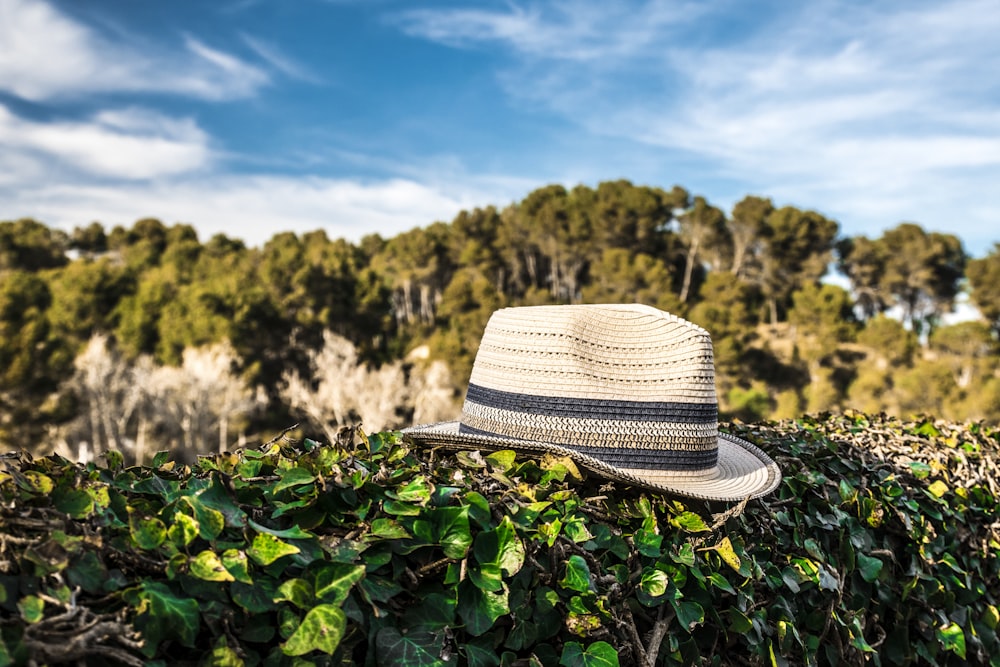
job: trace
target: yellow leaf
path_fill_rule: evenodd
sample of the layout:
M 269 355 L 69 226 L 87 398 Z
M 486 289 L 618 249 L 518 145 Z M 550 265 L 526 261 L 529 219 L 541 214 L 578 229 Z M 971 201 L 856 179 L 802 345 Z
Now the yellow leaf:
M 741 560 L 734 550 L 731 541 L 728 537 L 724 537 L 713 547 L 725 563 L 738 572 L 741 566 Z
M 940 480 L 937 480 L 928 486 L 928 491 L 936 497 L 941 498 L 949 489 L 948 485 L 944 482 Z

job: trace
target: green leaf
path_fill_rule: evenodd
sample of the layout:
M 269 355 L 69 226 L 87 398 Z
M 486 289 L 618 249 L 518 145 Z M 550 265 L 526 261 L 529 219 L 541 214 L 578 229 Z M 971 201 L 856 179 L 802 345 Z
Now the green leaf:
M 859 552 L 856 556 L 858 569 L 863 579 L 868 582 L 874 582 L 878 577 L 883 567 L 883 563 L 879 558 L 871 557 Z
M 516 452 L 512 450 L 501 450 L 492 453 L 485 457 L 485 460 L 490 463 L 504 473 L 508 471 L 513 467 L 516 460 Z
M 360 564 L 356 565 L 344 563 L 326 563 L 315 573 L 314 584 L 315 595 L 318 600 L 340 606 L 346 599 L 354 585 L 363 579 L 365 575 L 365 566 Z
M 585 650 L 579 642 L 567 642 L 564 646 L 559 665 L 563 667 L 620 667 L 617 651 L 609 643 L 602 641 L 591 643 Z
M 104 564 L 98 556 L 93 551 L 87 551 L 81 556 L 72 560 L 65 571 L 66 579 L 70 586 L 80 588 L 88 593 L 95 594 L 107 592 L 104 587 L 108 580 L 108 572 Z
M 508 594 L 506 590 L 496 593 L 483 591 L 467 580 L 459 583 L 457 613 L 464 623 L 467 631 L 473 636 L 480 636 L 490 629 L 498 618 L 509 613 L 509 606 Z
M 730 607 L 728 611 L 730 624 L 729 625 L 729 631 L 735 634 L 740 635 L 747 633 L 753 628 L 753 623 L 748 617 L 735 607 Z
M 187 547 L 199 534 L 199 526 L 197 521 L 193 518 L 181 512 L 174 513 L 173 521 L 167 530 L 167 536 L 173 544 L 179 548 Z
M 964 633 L 960 625 L 953 622 L 948 625 L 937 629 L 937 638 L 945 649 L 952 652 L 964 661 L 966 658 L 966 641 Z
M 639 589 L 648 596 L 655 598 L 662 596 L 666 593 L 670 583 L 670 579 L 666 572 L 658 569 L 647 567 L 643 573 L 639 585 Z
M 43 599 L 34 595 L 29 595 L 24 597 L 18 602 L 17 606 L 23 620 L 29 624 L 33 624 L 42 620 L 44 616 L 44 609 L 45 603 Z
M 682 530 L 689 533 L 706 532 L 710 530 L 702 517 L 695 513 L 690 511 L 686 511 L 677 516 L 670 518 L 669 522 Z
M 282 646 L 283 654 L 290 656 L 301 656 L 314 651 L 318 651 L 332 655 L 339 645 L 346 627 L 346 617 L 344 613 L 339 607 L 328 604 L 321 604 L 309 610 L 296 629 Z
M 314 475 L 306 469 L 301 467 L 294 467 L 292 468 L 278 469 L 276 472 L 280 479 L 274 485 L 270 490 L 272 494 L 276 495 L 282 491 L 295 487 L 311 483 L 316 479 Z
M 411 537 L 410 533 L 396 520 L 387 518 L 378 518 L 373 521 L 371 525 L 371 532 L 373 536 L 385 539 L 405 539 Z
M 260 533 L 255 537 L 251 547 L 247 551 L 247 555 L 256 562 L 261 565 L 267 566 L 282 557 L 289 555 L 300 553 L 300 549 L 297 546 L 289 544 L 268 533 Z
M 140 549 L 149 550 L 156 549 L 165 541 L 167 533 L 166 527 L 161 520 L 155 517 L 141 517 L 136 514 L 131 514 L 129 518 L 130 535 L 133 541 Z
M 383 665 L 397 665 L 401 667 L 442 667 L 448 664 L 439 657 L 443 646 L 442 640 L 436 635 L 430 632 L 421 630 L 411 631 L 404 635 L 396 628 L 391 626 L 387 626 L 380 629 L 377 634 L 375 643 L 376 655 L 376 664 Z
M 287 529 L 274 529 L 258 523 L 252 520 L 248 520 L 246 524 L 260 533 L 264 533 L 282 539 L 310 539 L 316 536 L 312 533 L 304 530 L 296 524 Z
M 162 640 L 175 640 L 185 646 L 193 648 L 198 634 L 200 623 L 198 600 L 176 596 L 165 583 L 145 580 L 139 587 L 140 611 L 135 624 L 144 637 L 143 653 L 149 657 L 154 656 Z
M 50 495 L 55 487 L 53 480 L 49 476 L 29 469 L 21 478 L 23 480 L 22 487 L 31 492 L 38 495 Z
M 86 491 L 78 489 L 57 489 L 53 495 L 53 504 L 58 510 L 67 514 L 77 520 L 85 518 L 92 513 L 94 504 L 92 497 Z
M 204 550 L 189 561 L 189 570 L 192 576 L 202 580 L 220 582 L 235 581 L 235 577 L 229 572 L 218 555 L 214 551 L 208 550 Z
M 289 602 L 297 607 L 301 609 L 307 609 L 311 607 L 314 599 L 313 587 L 306 580 L 299 578 L 292 578 L 286 580 L 281 583 L 274 598 L 274 602 Z
M 525 547 L 517 535 L 516 528 L 509 516 L 505 515 L 498 526 L 492 530 L 481 532 L 475 539 L 473 551 L 477 561 L 482 565 L 495 565 L 508 577 L 517 573 L 523 565 L 525 557 Z
M 646 556 L 653 558 L 659 557 L 663 536 L 652 531 L 644 529 L 639 529 L 635 531 L 633 539 L 636 547 L 640 554 Z
M 426 504 L 430 499 L 433 487 L 423 475 L 415 477 L 407 482 L 404 486 L 400 487 L 393 491 L 387 491 L 386 495 L 399 501 L 407 503 L 411 503 Z
M 470 531 L 469 516 L 469 506 L 449 507 L 435 508 L 433 516 L 437 540 L 446 556 L 457 560 L 465 557 L 473 541 Z
M 254 583 L 248 571 L 248 560 L 245 552 L 232 548 L 225 551 L 221 554 L 222 562 L 227 571 L 234 577 L 234 580 L 249 584 Z
M 916 461 L 908 463 L 911 473 L 918 479 L 925 479 L 931 474 L 931 468 L 927 463 Z
M 730 582 L 719 572 L 713 572 L 708 575 L 708 578 L 714 587 L 724 591 L 735 596 L 736 591 Z
M 566 562 L 564 577 L 559 583 L 562 588 L 582 593 L 587 593 L 590 589 L 590 569 L 585 559 L 581 556 L 577 554 L 572 554 Z
M 671 599 L 671 602 L 677 615 L 677 620 L 688 632 L 692 632 L 696 627 L 704 622 L 705 618 L 704 608 L 696 602 L 685 600 L 677 600 Z

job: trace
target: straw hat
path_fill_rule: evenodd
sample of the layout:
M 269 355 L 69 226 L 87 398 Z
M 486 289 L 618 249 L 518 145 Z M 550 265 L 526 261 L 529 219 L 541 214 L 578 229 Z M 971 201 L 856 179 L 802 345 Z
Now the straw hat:
M 764 495 L 776 488 L 782 476 L 776 464 L 762 450 L 747 441 L 719 432 L 712 343 L 706 330 L 673 315 L 642 304 L 517 307 L 495 311 L 488 323 L 474 363 L 460 421 L 413 426 L 402 433 L 416 443 L 467 449 L 513 449 L 527 452 L 565 455 L 599 475 L 664 492 L 711 500 L 737 500 Z

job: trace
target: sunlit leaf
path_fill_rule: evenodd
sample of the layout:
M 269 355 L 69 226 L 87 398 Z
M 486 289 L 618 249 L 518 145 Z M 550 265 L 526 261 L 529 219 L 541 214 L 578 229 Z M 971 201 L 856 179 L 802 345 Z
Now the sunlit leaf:
M 333 654 L 339 645 L 344 633 L 346 625 L 346 618 L 343 611 L 339 607 L 328 604 L 321 604 L 310 609 L 292 634 L 282 646 L 283 654 L 290 656 L 302 656 L 315 650 L 327 654 Z

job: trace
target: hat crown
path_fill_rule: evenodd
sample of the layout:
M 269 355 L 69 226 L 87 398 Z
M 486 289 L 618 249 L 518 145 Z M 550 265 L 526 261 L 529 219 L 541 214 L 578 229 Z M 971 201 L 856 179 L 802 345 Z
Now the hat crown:
M 704 329 L 678 317 L 647 306 L 618 304 L 520 307 L 496 311 L 488 322 L 473 368 L 460 426 L 464 432 L 559 444 L 625 470 L 658 469 L 697 473 L 715 467 L 718 447 L 718 416 L 711 337 Z

